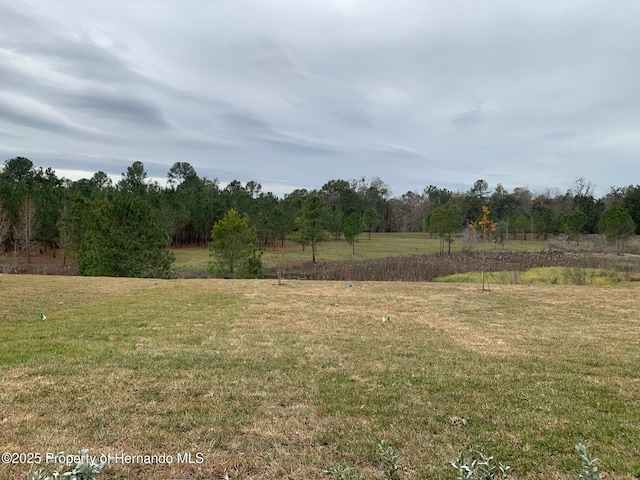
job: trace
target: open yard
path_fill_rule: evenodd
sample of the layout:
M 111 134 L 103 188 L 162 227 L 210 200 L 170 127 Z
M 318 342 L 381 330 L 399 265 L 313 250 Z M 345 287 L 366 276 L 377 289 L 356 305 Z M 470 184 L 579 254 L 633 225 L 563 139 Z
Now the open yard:
M 572 446 L 583 440 L 611 479 L 640 477 L 640 282 L 612 286 L 514 285 L 483 292 L 476 283 L 329 282 L 289 281 L 278 287 L 273 280 L 166 280 L 0 275 L 0 452 L 40 454 L 77 451 L 87 447 L 92 455 L 166 455 L 143 461 L 120 461 L 102 476 L 111 479 L 230 479 L 327 479 L 322 470 L 343 460 L 370 478 L 379 477 L 375 443 L 384 438 L 399 451 L 406 479 L 456 477 L 448 462 L 455 453 L 478 446 L 512 467 L 515 479 L 572 479 L 578 467 Z M 0 478 L 24 480 L 34 464 L 0 464 Z

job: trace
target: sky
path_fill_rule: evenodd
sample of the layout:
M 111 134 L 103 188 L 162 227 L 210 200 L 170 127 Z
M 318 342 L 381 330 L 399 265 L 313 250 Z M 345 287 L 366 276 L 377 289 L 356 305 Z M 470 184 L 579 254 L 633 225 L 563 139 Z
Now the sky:
M 382 179 L 396 196 L 432 185 L 456 191 L 468 191 L 479 178 L 508 189 L 525 186 L 536 193 L 548 188 L 566 191 L 580 176 L 591 182 L 597 195 L 605 195 L 611 187 L 640 183 L 640 1 L 542 0 L 534 2 L 499 0 L 117 0 L 106 2 L 81 0 L 0 0 L 0 161 L 22 155 L 68 179 L 88 178 L 102 170 L 117 180 L 132 162 L 142 161 L 150 177 L 162 181 L 174 162 L 190 162 L 200 177 L 217 178 L 223 185 L 232 180 L 260 182 L 264 190 L 282 195 L 299 188 L 318 189 L 330 179 Z

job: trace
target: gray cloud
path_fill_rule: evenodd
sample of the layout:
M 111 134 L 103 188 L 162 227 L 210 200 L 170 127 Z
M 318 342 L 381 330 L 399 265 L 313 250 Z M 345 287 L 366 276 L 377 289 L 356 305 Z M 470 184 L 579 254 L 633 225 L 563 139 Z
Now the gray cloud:
M 483 119 L 483 115 L 480 109 L 473 109 L 461 112 L 455 115 L 452 121 L 453 125 L 457 128 L 461 129 L 472 128 L 482 123 Z
M 54 133 L 60 133 L 67 134 L 73 137 L 99 137 L 101 132 L 92 128 L 83 125 L 47 105 L 26 97 L 11 96 L 0 93 L 0 119 L 34 129 L 48 130 Z
M 87 35 L 82 35 L 78 37 L 66 38 L 51 37 L 45 40 L 25 42 L 19 45 L 19 53 L 34 58 L 40 59 L 48 64 L 51 69 L 80 80 L 87 80 L 115 84 L 145 83 L 144 78 L 132 69 L 131 65 L 113 52 L 95 43 L 93 39 Z
M 254 64 L 259 70 L 284 76 L 291 75 L 304 75 L 306 69 L 302 62 L 296 57 L 292 50 L 271 37 L 264 35 L 254 38 L 250 38 L 241 44 L 231 49 L 232 53 Z
M 580 175 L 592 180 L 600 193 L 617 184 L 640 183 L 637 174 L 640 89 L 640 35 L 636 19 L 640 17 L 640 2 L 623 0 L 612 6 L 596 0 L 541 1 L 534 4 L 490 0 L 481 3 L 402 0 L 363 3 L 310 0 L 306 2 L 157 2 L 150 8 L 139 2 L 93 4 L 79 0 L 48 2 L 0 0 L 0 132 L 0 153 L 27 155 L 36 163 L 53 169 L 120 172 L 137 159 L 162 176 L 175 161 L 189 161 L 201 175 L 284 186 L 316 188 L 329 179 L 379 176 L 396 191 L 421 190 L 428 184 L 467 188 L 484 175 L 491 183 L 534 188 L 565 187 Z
M 163 112 L 154 103 L 128 93 L 108 90 L 89 90 L 73 94 L 67 94 L 59 100 L 68 107 L 84 111 L 89 115 L 110 117 L 129 122 L 144 124 L 148 126 L 162 129 L 169 126 Z

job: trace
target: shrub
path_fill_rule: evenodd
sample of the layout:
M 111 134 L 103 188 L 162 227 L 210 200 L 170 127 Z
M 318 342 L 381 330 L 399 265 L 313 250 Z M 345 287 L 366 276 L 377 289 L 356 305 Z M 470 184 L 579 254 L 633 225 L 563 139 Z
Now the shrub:
M 568 266 L 564 271 L 564 275 L 565 283 L 575 285 L 585 285 L 587 282 L 587 273 L 586 269 L 577 267 L 569 268 Z

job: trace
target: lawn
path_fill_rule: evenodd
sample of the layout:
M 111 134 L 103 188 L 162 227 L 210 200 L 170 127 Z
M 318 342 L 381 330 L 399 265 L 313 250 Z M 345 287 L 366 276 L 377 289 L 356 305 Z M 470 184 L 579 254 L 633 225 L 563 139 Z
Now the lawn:
M 405 478 L 456 478 L 448 460 L 460 451 L 479 446 L 514 468 L 514 479 L 573 479 L 577 464 L 572 446 L 584 440 L 611 479 L 640 476 L 640 320 L 637 313 L 640 283 L 611 286 L 519 285 L 483 292 L 477 284 L 374 282 L 357 283 L 290 281 L 279 287 L 269 280 L 162 280 L 0 275 L 0 451 L 20 453 L 74 452 L 87 447 L 93 455 L 172 455 L 173 463 L 156 460 L 115 464 L 104 477 L 120 479 L 231 479 L 327 478 L 321 470 L 343 460 L 373 479 L 377 473 L 376 443 L 384 438 L 399 451 Z M 31 465 L 0 465 L 0 478 L 25 479 Z

